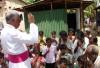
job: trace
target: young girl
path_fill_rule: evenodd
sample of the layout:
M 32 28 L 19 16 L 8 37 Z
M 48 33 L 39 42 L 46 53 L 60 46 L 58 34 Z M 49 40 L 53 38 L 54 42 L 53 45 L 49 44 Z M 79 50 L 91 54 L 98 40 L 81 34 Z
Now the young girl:
M 42 55 L 42 54 L 39 49 L 40 48 L 38 44 L 34 49 L 32 53 L 31 51 L 32 57 L 31 56 L 32 62 L 32 68 L 44 68 L 45 60 L 43 56 Z

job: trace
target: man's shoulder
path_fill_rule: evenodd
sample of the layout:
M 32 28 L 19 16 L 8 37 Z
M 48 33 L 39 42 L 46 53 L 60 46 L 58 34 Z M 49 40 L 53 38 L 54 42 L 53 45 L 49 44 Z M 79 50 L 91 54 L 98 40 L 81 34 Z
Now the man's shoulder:
M 5 29 L 7 28 L 3 28 L 1 31 L 1 35 L 4 35 L 8 30 Z
M 8 36 L 13 35 L 15 36 L 17 33 L 17 29 L 13 29 L 6 28 L 2 29 L 1 34 L 2 35 L 8 35 L 6 36 L 10 35 Z

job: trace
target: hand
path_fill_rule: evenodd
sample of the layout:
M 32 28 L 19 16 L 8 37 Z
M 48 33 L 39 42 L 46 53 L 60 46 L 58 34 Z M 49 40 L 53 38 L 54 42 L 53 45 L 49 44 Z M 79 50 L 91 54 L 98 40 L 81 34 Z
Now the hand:
M 33 13 L 29 13 L 28 15 L 28 19 L 29 23 L 35 23 L 35 19 L 33 15 L 31 14 Z

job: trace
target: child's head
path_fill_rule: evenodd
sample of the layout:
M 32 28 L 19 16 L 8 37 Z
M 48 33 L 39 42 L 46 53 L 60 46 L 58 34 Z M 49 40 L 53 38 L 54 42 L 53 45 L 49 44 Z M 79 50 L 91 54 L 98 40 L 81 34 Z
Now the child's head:
M 60 68 L 66 68 L 67 66 L 67 60 L 65 58 L 61 58 L 60 63 Z
M 59 34 L 60 36 L 63 40 L 67 40 L 67 32 L 65 31 L 61 31 Z
M 47 37 L 49 38 L 46 38 L 46 42 L 47 46 L 51 46 L 52 41 L 51 38 Z
M 61 44 L 59 47 L 59 48 L 63 54 L 64 52 L 65 54 L 66 49 L 66 45 L 65 44 Z
M 52 38 L 55 38 L 56 36 L 56 31 L 52 31 L 54 32 L 51 32 Z
M 86 35 L 88 38 L 91 32 L 87 30 L 84 32 L 85 37 Z
M 39 36 L 42 37 L 43 37 L 44 33 L 43 31 L 39 31 Z
M 84 39 L 84 33 L 82 31 L 78 30 L 77 30 L 75 34 L 78 39 Z
M 92 45 L 93 44 L 97 45 L 98 40 L 97 37 L 93 36 L 95 37 L 92 37 L 90 40 Z
M 75 34 L 74 29 L 70 28 L 68 32 L 68 35 L 73 36 Z

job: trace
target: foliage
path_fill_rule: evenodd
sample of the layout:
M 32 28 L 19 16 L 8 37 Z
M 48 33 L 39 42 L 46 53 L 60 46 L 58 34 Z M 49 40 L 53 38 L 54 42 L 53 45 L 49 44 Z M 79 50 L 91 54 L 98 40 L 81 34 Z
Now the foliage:
M 96 13 L 95 10 L 97 4 L 97 0 L 94 0 L 94 3 L 93 3 L 84 10 L 84 14 L 85 18 L 88 17 L 95 17 L 96 14 L 94 13 Z
M 25 2 L 31 4 L 36 1 L 38 0 L 24 0 Z
M 95 9 L 97 4 L 98 0 L 94 0 L 94 3 L 93 3 L 84 10 L 84 16 L 85 18 L 90 17 L 95 17 L 95 13 L 96 13 L 94 9 Z M 31 4 L 35 2 L 40 1 L 42 0 L 23 0 L 26 2 L 30 4 Z

